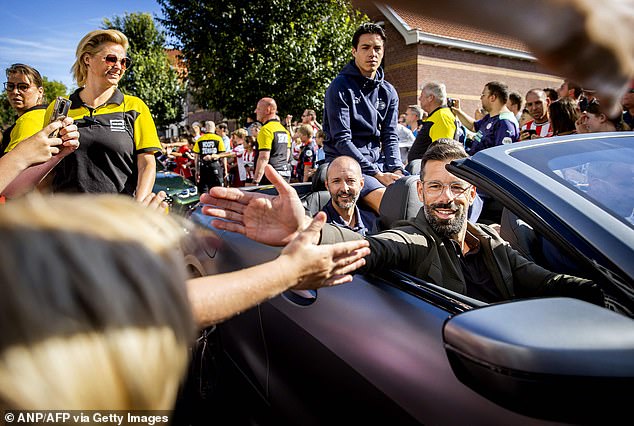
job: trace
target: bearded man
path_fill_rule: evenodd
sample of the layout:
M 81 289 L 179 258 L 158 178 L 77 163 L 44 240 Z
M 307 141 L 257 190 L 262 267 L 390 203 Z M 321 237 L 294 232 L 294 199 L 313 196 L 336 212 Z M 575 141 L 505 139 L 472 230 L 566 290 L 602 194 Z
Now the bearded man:
M 551 272 L 521 256 L 489 226 L 467 222 L 468 209 L 476 197 L 476 187 L 448 172 L 446 166 L 452 161 L 468 157 L 461 143 L 451 139 L 441 138 L 431 145 L 422 158 L 418 195 L 424 205 L 415 218 L 398 227 L 365 237 L 370 244 L 371 254 L 365 257 L 366 265 L 356 272 L 363 273 L 394 268 L 440 286 L 485 302 L 496 302 L 515 298 L 564 296 L 573 297 L 603 306 L 603 294 L 598 285 L 586 279 Z M 243 192 L 230 188 L 213 188 L 203 202 L 219 206 L 203 212 L 217 217 L 229 218 L 234 222 L 217 220 L 212 223 L 218 228 L 242 233 L 260 242 L 275 245 L 282 245 L 308 225 L 310 218 L 304 216 L 301 202 L 295 191 L 280 178 L 274 177 L 274 183 L 280 195 L 276 196 Z M 358 234 L 341 227 L 326 225 L 321 232 L 320 245 L 363 238 Z M 274 209 L 268 208 L 271 204 L 279 207 Z M 259 198 L 268 198 L 267 203 Z M 242 213 L 249 209 L 249 215 Z
M 327 214 L 327 223 L 346 228 L 364 236 L 374 228 L 376 217 L 374 213 L 358 207 L 357 203 L 364 181 L 360 165 L 354 158 L 347 156 L 336 157 L 328 166 L 325 184 L 330 194 L 331 198 L 322 210 Z

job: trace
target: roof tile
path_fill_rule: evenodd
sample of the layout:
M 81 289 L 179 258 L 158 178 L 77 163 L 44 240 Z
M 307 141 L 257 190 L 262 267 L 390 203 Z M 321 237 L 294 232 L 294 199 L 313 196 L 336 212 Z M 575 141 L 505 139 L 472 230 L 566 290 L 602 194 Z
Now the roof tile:
M 412 29 L 416 29 L 428 34 L 481 44 L 495 47 L 504 48 L 529 53 L 531 52 L 526 45 L 519 40 L 506 36 L 462 25 L 427 17 L 413 12 L 409 10 L 390 6 L 399 17 Z

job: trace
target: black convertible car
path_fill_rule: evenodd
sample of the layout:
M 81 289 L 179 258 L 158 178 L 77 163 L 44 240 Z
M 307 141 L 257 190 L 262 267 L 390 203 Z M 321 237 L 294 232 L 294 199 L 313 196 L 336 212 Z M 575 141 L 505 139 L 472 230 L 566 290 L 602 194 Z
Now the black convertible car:
M 494 304 L 484 303 L 394 270 L 356 276 L 352 283 L 316 291 L 289 291 L 218 326 L 208 344 L 216 349 L 198 361 L 195 382 L 207 399 L 202 398 L 201 413 L 222 423 L 219 408 L 227 409 L 227 424 L 360 424 L 405 425 L 598 423 L 607 424 L 630 416 L 630 393 L 634 386 L 634 141 L 633 133 L 610 133 L 554 138 L 499 146 L 450 165 L 450 170 L 500 203 L 500 234 L 526 256 L 549 269 L 589 278 L 600 284 L 606 296 L 606 308 L 567 298 L 516 300 Z M 192 275 L 214 274 L 242 268 L 274 258 L 280 249 L 259 244 L 240 235 L 217 230 L 209 225 L 211 219 L 195 210 L 192 216 L 209 245 L 186 256 Z M 421 206 L 415 191 L 416 176 L 409 176 L 389 187 L 382 204 L 380 226 L 388 229 L 395 220 L 413 217 Z M 317 180 L 311 184 L 296 184 L 296 189 L 312 214 L 329 198 Z M 252 190 L 268 191 L 272 188 L 259 187 Z

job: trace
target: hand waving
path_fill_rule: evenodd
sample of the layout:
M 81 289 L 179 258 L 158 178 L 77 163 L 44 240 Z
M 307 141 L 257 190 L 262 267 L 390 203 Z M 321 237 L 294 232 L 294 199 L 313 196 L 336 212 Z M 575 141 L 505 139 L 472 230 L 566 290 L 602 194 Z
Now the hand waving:
M 273 184 L 278 192 L 277 196 L 244 191 L 233 188 L 214 187 L 206 194 L 201 195 L 201 202 L 212 205 L 203 207 L 203 213 L 217 218 L 228 219 L 229 221 L 214 220 L 213 225 L 219 229 L 240 233 L 256 241 L 266 244 L 280 246 L 285 245 L 307 226 L 308 219 L 296 191 L 268 164 L 265 170 L 265 175 Z
M 315 289 L 325 286 L 332 286 L 348 282 L 352 280 L 350 273 L 357 269 L 365 264 L 364 257 L 370 253 L 367 240 L 359 240 L 331 245 L 317 245 L 320 231 L 326 220 L 326 214 L 319 211 L 306 230 L 302 232 L 283 249 L 281 256 L 287 256 L 294 268 L 299 271 L 298 284 L 292 288 L 300 290 Z

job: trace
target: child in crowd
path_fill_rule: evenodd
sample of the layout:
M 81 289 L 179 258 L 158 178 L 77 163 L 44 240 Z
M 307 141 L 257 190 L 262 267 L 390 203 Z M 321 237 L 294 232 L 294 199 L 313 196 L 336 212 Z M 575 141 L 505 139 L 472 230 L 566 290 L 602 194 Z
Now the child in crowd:
M 313 169 L 316 165 L 315 160 L 317 153 L 317 147 L 313 140 L 313 130 L 311 125 L 307 124 L 302 124 L 298 129 L 296 135 L 301 142 L 301 146 L 297 161 L 297 178 L 299 182 L 307 182 L 312 174 L 307 171 Z
M 245 151 L 243 157 L 245 170 L 246 174 L 245 183 L 252 183 L 253 179 L 254 165 L 255 155 L 256 139 L 252 136 L 247 136 L 245 139 Z
M 240 128 L 231 133 L 232 159 L 232 164 L 230 167 L 229 174 L 231 177 L 229 183 L 231 187 L 243 187 L 247 178 L 247 173 L 245 167 L 245 143 L 247 136 L 247 130 Z

